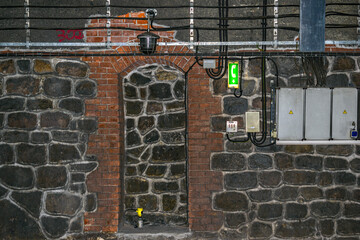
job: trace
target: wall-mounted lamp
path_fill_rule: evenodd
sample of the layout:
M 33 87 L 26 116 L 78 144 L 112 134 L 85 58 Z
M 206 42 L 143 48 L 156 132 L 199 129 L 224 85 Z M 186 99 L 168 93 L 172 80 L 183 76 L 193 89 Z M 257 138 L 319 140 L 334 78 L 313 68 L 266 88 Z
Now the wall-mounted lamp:
M 152 54 L 155 52 L 157 44 L 157 39 L 159 39 L 159 36 L 150 32 L 150 19 L 151 17 L 155 17 L 157 14 L 157 10 L 155 9 L 147 9 L 146 12 L 146 16 L 148 19 L 148 23 L 147 32 L 141 34 L 136 37 L 140 40 L 140 51 L 145 54 L 148 55 Z

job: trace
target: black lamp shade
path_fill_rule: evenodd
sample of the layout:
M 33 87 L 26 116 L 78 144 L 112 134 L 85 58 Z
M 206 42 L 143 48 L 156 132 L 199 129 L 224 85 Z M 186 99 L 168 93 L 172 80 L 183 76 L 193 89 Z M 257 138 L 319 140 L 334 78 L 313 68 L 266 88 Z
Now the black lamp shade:
M 149 55 L 155 52 L 157 43 L 157 39 L 159 39 L 159 36 L 155 34 L 149 32 L 145 32 L 137 36 L 137 37 L 140 41 L 140 51 L 145 54 L 148 55 Z

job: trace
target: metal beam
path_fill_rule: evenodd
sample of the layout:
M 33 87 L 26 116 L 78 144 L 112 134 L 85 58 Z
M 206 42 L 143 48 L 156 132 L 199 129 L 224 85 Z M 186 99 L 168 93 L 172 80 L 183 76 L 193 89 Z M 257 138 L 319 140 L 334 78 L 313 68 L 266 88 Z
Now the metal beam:
M 230 42 L 174 42 L 158 42 L 158 46 L 246 46 L 255 47 L 263 45 L 270 46 L 286 46 L 290 47 L 299 46 L 299 41 L 234 41 Z M 31 47 L 107 47 L 108 45 L 113 46 L 139 46 L 139 43 L 135 42 L 122 42 L 100 43 L 96 43 L 74 42 L 69 43 L 63 42 L 7 42 L 0 42 L 0 47 L 25 47 L 28 45 Z M 346 47 L 356 47 L 360 44 L 360 40 L 356 41 L 342 41 L 328 40 L 324 42 L 327 45 L 332 45 Z

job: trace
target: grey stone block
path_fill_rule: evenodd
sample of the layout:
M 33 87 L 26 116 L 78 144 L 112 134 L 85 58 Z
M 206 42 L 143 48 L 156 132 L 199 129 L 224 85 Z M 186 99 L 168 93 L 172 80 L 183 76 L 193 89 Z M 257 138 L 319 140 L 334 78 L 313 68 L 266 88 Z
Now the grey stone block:
M 178 183 L 176 182 L 155 182 L 153 185 L 153 192 L 158 193 L 174 192 L 178 192 L 180 188 Z
M 283 221 L 279 222 L 276 224 L 275 235 L 276 237 L 285 238 L 298 238 L 313 237 L 316 232 L 316 221 L 313 219 L 309 219 L 301 222 L 287 222 Z
M 6 97 L 0 99 L 0 112 L 7 112 L 20 111 L 25 109 L 24 106 L 25 100 L 26 99 L 17 97 L 15 98 Z
M 53 102 L 51 100 L 47 99 L 28 99 L 27 102 L 27 106 L 28 110 L 35 111 L 39 111 L 43 110 L 52 109 L 53 107 Z
M 83 80 L 85 81 L 80 81 L 76 83 L 75 89 L 75 93 L 77 96 L 84 97 L 94 97 L 96 94 L 96 88 L 97 86 L 95 82 L 87 80 Z
M 264 223 L 260 222 L 253 222 L 250 227 L 249 232 L 249 236 L 253 238 L 267 238 L 271 236 L 273 232 L 272 230 L 272 226 L 269 224 Z
M 285 214 L 285 218 L 291 220 L 296 220 L 305 218 L 307 215 L 308 210 L 306 205 L 302 204 L 292 203 L 288 203 L 290 204 L 286 204 Z
M 317 170 L 321 170 L 322 168 L 322 166 L 323 158 L 321 157 L 309 155 L 302 155 L 304 156 L 299 156 L 295 158 L 295 164 L 296 168 L 303 169 Z
M 358 220 L 345 219 L 341 219 L 337 221 L 337 233 L 341 235 L 349 235 L 351 236 L 360 234 L 360 227 L 359 229 L 360 221 Z
M 77 150 L 75 146 L 71 145 L 57 144 L 51 144 L 49 147 L 49 161 L 54 163 L 65 162 L 73 162 L 80 159 L 80 155 L 78 150 Z
M 47 160 L 46 151 L 45 146 L 38 146 L 26 144 L 21 144 L 16 147 L 17 151 L 18 163 L 20 163 L 26 165 L 36 165 L 34 166 L 42 165 L 46 164 Z
M 216 194 L 213 201 L 214 207 L 216 209 L 224 211 L 244 211 L 248 209 L 249 202 L 247 197 L 243 193 L 237 192 L 225 192 L 217 194 Z
M 316 174 L 315 172 L 303 171 L 285 171 L 284 174 L 284 182 L 295 185 L 308 185 L 315 184 L 316 178 Z
M 173 113 L 175 114 L 170 114 L 160 115 L 158 118 L 158 124 L 157 126 L 159 130 L 173 130 L 186 127 L 185 126 L 185 121 L 186 121 L 185 117 L 185 113 Z
M 28 212 L 29 211 L 32 216 L 36 218 L 39 218 L 42 205 L 42 197 L 43 193 L 40 191 L 33 191 L 31 192 L 14 192 L 11 194 L 11 198 L 21 206 L 25 208 Z
M 37 124 L 37 116 L 34 114 L 29 113 L 25 112 L 18 112 L 16 113 L 10 113 L 8 116 L 8 126 L 12 128 L 16 128 L 30 130 L 35 129 Z
M 70 121 L 70 117 L 68 114 L 58 111 L 55 112 L 45 112 L 41 114 L 40 119 L 40 126 L 43 128 L 64 129 L 68 128 Z
M 185 160 L 185 146 L 166 146 L 158 145 L 160 146 L 155 146 L 153 147 L 151 160 L 154 162 L 177 162 Z
M 213 170 L 232 171 L 237 171 L 241 170 L 245 168 L 245 162 L 246 164 L 245 158 L 242 154 L 238 153 L 217 153 L 211 156 L 211 167 Z
M 65 98 L 67 99 L 62 99 L 59 103 L 59 108 L 61 108 L 69 111 L 73 113 L 74 114 L 82 114 L 84 111 L 84 104 L 82 100 L 81 99 L 73 98 Z
M 129 79 L 131 83 L 135 84 L 137 86 L 142 86 L 146 85 L 151 82 L 151 79 L 142 75 L 138 73 L 133 73 L 130 77 L 130 79 Z
M 70 80 L 59 78 L 54 77 L 50 77 L 50 78 L 45 79 L 43 88 L 44 90 L 44 94 L 50 97 L 52 97 L 56 98 L 69 96 L 71 95 L 72 83 Z
M 223 100 L 223 108 L 224 108 L 223 112 L 226 114 L 233 115 L 237 115 L 244 114 L 248 109 L 248 103 L 247 99 L 243 98 L 225 97 Z
M 259 206 L 258 212 L 258 216 L 260 219 L 267 220 L 272 220 L 280 218 L 282 216 L 283 206 L 280 204 L 263 204 Z
M 272 168 L 272 159 L 269 155 L 261 154 L 254 154 L 250 156 L 248 160 L 249 162 L 249 167 L 252 169 L 267 169 Z
M 327 199 L 336 200 L 346 200 L 348 196 L 348 193 L 346 189 L 342 187 L 336 187 L 334 188 L 328 189 L 325 191 L 325 195 Z
M 16 62 L 20 73 L 30 73 L 30 64 L 31 64 L 30 60 L 17 60 Z
M 144 178 L 138 177 L 134 177 L 136 178 L 130 178 L 125 180 L 125 187 L 126 191 L 128 194 L 143 193 L 147 193 L 149 188 L 149 182 Z
M 18 207 L 13 204 L 8 200 L 2 200 L 0 203 L 0 217 L 1 215 L 0 222 L 0 239 L 8 239 L 11 232 L 11 238 L 16 239 L 45 239 L 36 221 L 28 215 Z M 9 221 L 10 218 L 13 221 Z
M 44 166 L 37 169 L 37 187 L 43 189 L 51 189 L 64 187 L 65 185 L 68 181 L 66 168 L 63 166 Z
M 0 181 L 6 185 L 7 186 L 13 189 L 30 189 L 34 186 L 35 180 L 35 175 L 31 167 L 24 167 L 8 165 L 5 165 L 0 167 Z
M 60 62 L 56 65 L 55 69 L 58 74 L 63 76 L 80 77 L 86 77 L 88 72 L 88 66 L 83 63 L 77 62 Z
M 34 96 L 39 94 L 40 92 L 40 78 L 37 78 L 29 76 L 19 76 L 21 77 L 16 77 L 8 78 L 6 82 L 6 90 L 9 95 L 11 94 L 27 96 Z
M 42 226 L 46 233 L 53 238 L 58 238 L 62 236 L 68 231 L 70 222 L 69 219 L 70 218 L 60 217 L 46 216 L 42 216 L 40 220 Z
M 10 163 L 14 162 L 14 154 L 13 150 L 11 146 L 7 144 L 0 144 L 0 153 L 1 151 L 0 158 L 0 163 L 1 165 Z
M 79 210 L 81 206 L 81 199 L 79 196 L 64 192 L 60 193 L 48 193 L 46 196 L 45 205 L 46 203 L 46 211 L 50 213 L 51 214 L 57 214 L 69 216 L 74 216 Z
M 257 173 L 255 172 L 244 172 L 240 173 L 236 173 L 226 174 L 224 178 L 225 188 L 228 189 L 240 189 L 242 190 L 255 188 L 257 185 Z
M 15 68 L 14 61 L 12 60 L 3 60 L 5 61 L 0 61 L 0 73 L 7 75 L 12 74 L 16 73 L 15 72 Z

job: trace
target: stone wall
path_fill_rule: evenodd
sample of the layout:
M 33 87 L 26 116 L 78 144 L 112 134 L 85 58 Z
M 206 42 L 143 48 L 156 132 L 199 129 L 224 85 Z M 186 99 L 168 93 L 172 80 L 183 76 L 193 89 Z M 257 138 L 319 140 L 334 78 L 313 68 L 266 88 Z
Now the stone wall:
M 135 210 L 140 207 L 144 209 L 144 224 L 159 224 L 182 225 L 187 224 L 187 207 L 186 180 L 185 176 L 186 172 L 185 125 L 186 121 L 184 91 L 185 82 L 183 74 L 179 71 L 172 67 L 161 65 L 145 65 L 133 71 L 124 78 L 124 89 L 126 133 L 126 160 L 124 165 L 125 179 L 125 194 L 124 198 L 126 222 L 136 226 L 137 222 Z
M 116 232 L 120 217 L 119 199 L 123 197 L 127 223 L 134 224 L 134 208 L 145 207 L 145 222 L 156 225 L 189 225 L 193 239 L 232 239 L 263 238 L 358 239 L 360 235 L 360 148 L 356 146 L 278 146 L 258 148 L 248 143 L 231 143 L 225 139 L 225 120 L 237 120 L 243 129 L 244 111 L 260 109 L 260 64 L 258 60 L 245 60 L 244 85 L 244 96 L 238 100 L 226 87 L 225 79 L 214 81 L 209 78 L 202 67 L 195 65 L 188 75 L 188 107 L 185 111 L 184 76 L 177 69 L 161 64 L 161 60 L 141 61 L 126 65 L 115 65 L 117 58 L 89 58 L 82 61 L 63 59 L 1 59 L 0 64 L 1 79 L 0 105 L 0 238 L 8 237 L 37 239 L 66 237 L 73 233 L 83 237 L 84 232 Z M 360 71 L 358 58 L 353 57 L 328 57 L 324 69 L 327 74 L 325 83 L 327 87 L 360 86 Z M 278 63 L 281 86 L 305 87 L 309 79 L 304 74 L 300 58 L 277 57 L 273 60 Z M 268 61 L 267 70 L 268 81 L 275 78 L 275 66 Z M 119 164 L 123 162 L 124 182 L 119 175 Z M 185 143 L 186 120 L 188 120 L 188 150 Z M 122 123 L 122 105 L 125 113 L 125 130 Z M 187 64 L 185 70 L 191 64 L 190 60 L 176 59 Z M 125 141 L 126 161 L 121 147 Z M 185 180 L 188 163 L 188 185 Z M 123 185 L 125 196 L 120 194 Z M 120 72 L 122 84 L 118 84 Z M 124 130 L 126 139 L 121 138 Z
M 83 231 L 83 212 L 96 210 L 96 195 L 87 191 L 86 180 L 89 173 L 96 169 L 98 164 L 95 156 L 86 155 L 89 134 L 95 132 L 97 128 L 97 119 L 85 117 L 85 99 L 96 97 L 97 91 L 97 83 L 89 78 L 89 67 L 84 63 L 76 60 L 56 59 L 2 59 L 0 63 L 0 203 L 0 239 L 31 239 L 58 238 L 68 233 L 77 233 Z
M 212 201 L 213 210 L 221 211 L 224 215 L 223 224 L 217 236 L 227 239 L 254 238 L 278 238 L 283 239 L 296 238 L 301 239 L 305 238 L 318 239 L 325 238 L 338 239 L 342 237 L 355 237 L 350 239 L 357 239 L 360 235 L 360 150 L 359 146 L 348 145 L 316 146 L 309 145 L 297 146 L 274 146 L 262 148 L 256 147 L 249 143 L 235 143 L 225 140 L 222 152 L 213 152 L 211 158 L 211 169 L 216 172 L 220 171 L 223 175 L 223 190 L 213 194 Z M 223 103 L 222 114 L 211 116 L 211 127 L 213 132 L 225 133 L 225 124 L 227 120 L 237 120 L 243 130 L 244 114 L 247 110 L 261 110 L 260 75 L 260 61 L 248 59 L 245 63 L 244 82 L 244 96 L 239 99 L 234 97 L 231 91 L 227 90 L 226 80 L 212 81 L 212 94 L 221 98 Z M 359 59 L 347 57 L 327 58 L 324 69 L 327 73 L 325 87 L 359 87 Z M 299 58 L 278 57 L 274 59 L 279 68 L 279 82 L 281 86 L 306 87 L 308 79 L 305 75 Z M 275 79 L 275 67 L 269 60 L 267 67 L 267 74 L 268 80 Z

